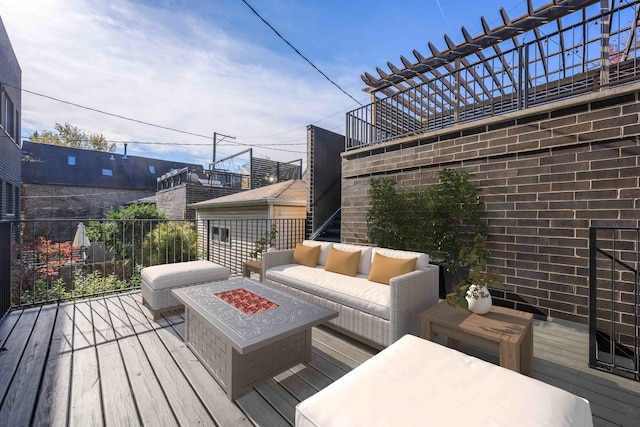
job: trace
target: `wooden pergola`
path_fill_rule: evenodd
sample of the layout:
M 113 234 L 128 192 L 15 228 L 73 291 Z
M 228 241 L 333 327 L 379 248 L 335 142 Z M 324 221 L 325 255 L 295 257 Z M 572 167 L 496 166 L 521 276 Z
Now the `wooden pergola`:
M 623 3 L 612 0 L 555 0 L 535 10 L 532 0 L 527 0 L 527 14 L 513 20 L 504 9 L 500 8 L 501 24 L 492 28 L 484 17 L 480 18 L 483 31 L 474 37 L 465 28 L 461 29 L 464 42 L 456 44 L 445 34 L 446 49 L 440 51 L 432 42 L 427 43 L 431 55 L 425 55 L 413 49 L 414 60 L 401 56 L 401 67 L 387 61 L 388 71 L 376 68 L 378 77 L 365 72 L 361 77 L 366 86 L 363 90 L 370 93 L 372 103 L 384 97 L 393 97 L 405 114 L 422 116 L 460 108 L 522 91 L 523 86 L 533 88 L 597 69 L 599 87 L 609 84 L 610 63 L 623 63 L 635 55 L 640 7 L 638 0 Z M 613 53 L 610 48 L 611 22 L 612 12 L 623 7 L 635 15 L 624 29 L 617 28 L 617 46 Z M 598 25 L 597 40 L 578 26 L 591 20 Z M 537 68 L 533 72 L 530 65 L 523 69 L 522 63 L 534 64 Z M 582 39 L 576 41 L 576 34 L 581 32 Z M 523 40 L 528 36 L 528 40 L 526 48 Z M 402 95 L 409 90 L 411 95 Z

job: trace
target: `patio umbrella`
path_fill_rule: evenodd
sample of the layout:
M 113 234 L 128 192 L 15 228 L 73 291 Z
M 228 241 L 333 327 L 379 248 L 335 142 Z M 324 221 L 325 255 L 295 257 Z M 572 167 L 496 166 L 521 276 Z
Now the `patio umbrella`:
M 74 238 L 73 242 L 73 246 L 80 247 L 82 248 L 91 246 L 91 243 L 89 239 L 86 234 L 85 226 L 81 221 L 78 225 Z

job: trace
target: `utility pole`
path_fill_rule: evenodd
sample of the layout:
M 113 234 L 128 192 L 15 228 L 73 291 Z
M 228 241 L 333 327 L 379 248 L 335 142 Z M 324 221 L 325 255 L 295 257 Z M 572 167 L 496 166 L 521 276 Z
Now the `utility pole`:
M 216 160 L 216 147 L 218 140 L 217 141 L 218 136 L 222 137 L 219 142 L 221 142 L 226 138 L 237 139 L 233 136 L 232 136 L 221 134 L 214 132 L 213 135 L 213 149 L 212 162 L 211 169 L 213 170 Z

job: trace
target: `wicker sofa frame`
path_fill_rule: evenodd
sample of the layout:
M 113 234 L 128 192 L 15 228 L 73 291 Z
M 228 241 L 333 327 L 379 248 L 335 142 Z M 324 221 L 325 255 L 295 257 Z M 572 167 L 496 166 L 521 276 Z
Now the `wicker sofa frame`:
M 266 285 L 328 308 L 338 311 L 339 316 L 326 324 L 331 327 L 369 345 L 379 348 L 385 348 L 406 334 L 419 335 L 419 314 L 431 305 L 438 302 L 439 280 L 439 266 L 430 264 L 425 268 L 414 271 L 390 280 L 390 315 L 388 320 L 362 311 L 340 303 L 287 285 L 274 280 L 269 274 L 269 269 L 276 266 L 292 263 L 293 250 L 278 250 L 263 253 L 263 278 Z M 335 273 L 336 280 L 340 280 L 340 274 Z

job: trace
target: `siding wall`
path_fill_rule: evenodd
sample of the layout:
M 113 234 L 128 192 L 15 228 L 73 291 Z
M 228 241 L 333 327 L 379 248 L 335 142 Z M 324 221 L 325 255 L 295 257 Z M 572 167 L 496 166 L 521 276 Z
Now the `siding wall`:
M 439 171 L 444 168 L 464 169 L 473 172 L 482 189 L 490 230 L 489 246 L 492 253 L 490 265 L 500 269 L 506 280 L 506 284 L 491 290 L 496 303 L 550 316 L 586 323 L 588 314 L 588 226 L 638 226 L 640 217 L 640 157 L 639 84 L 598 94 L 593 94 L 484 121 L 421 135 L 420 139 L 408 139 L 343 154 L 342 209 L 342 242 L 367 243 L 366 215 L 369 205 L 369 183 L 372 177 L 386 176 L 395 179 L 399 189 L 420 189 L 438 182 Z
M 0 118 L 0 219 L 19 219 L 21 208 L 21 168 L 20 136 L 21 122 L 21 70 L 18 62 L 3 24 L 0 17 L 0 117 L 5 114 L 4 98 L 8 96 L 12 101 L 14 108 L 13 114 L 16 120 L 17 134 L 12 137 L 3 128 L 4 119 Z M 7 215 L 7 205 L 10 201 L 13 207 L 13 214 Z M 13 194 L 9 195 L 7 191 L 7 182 L 11 186 Z

